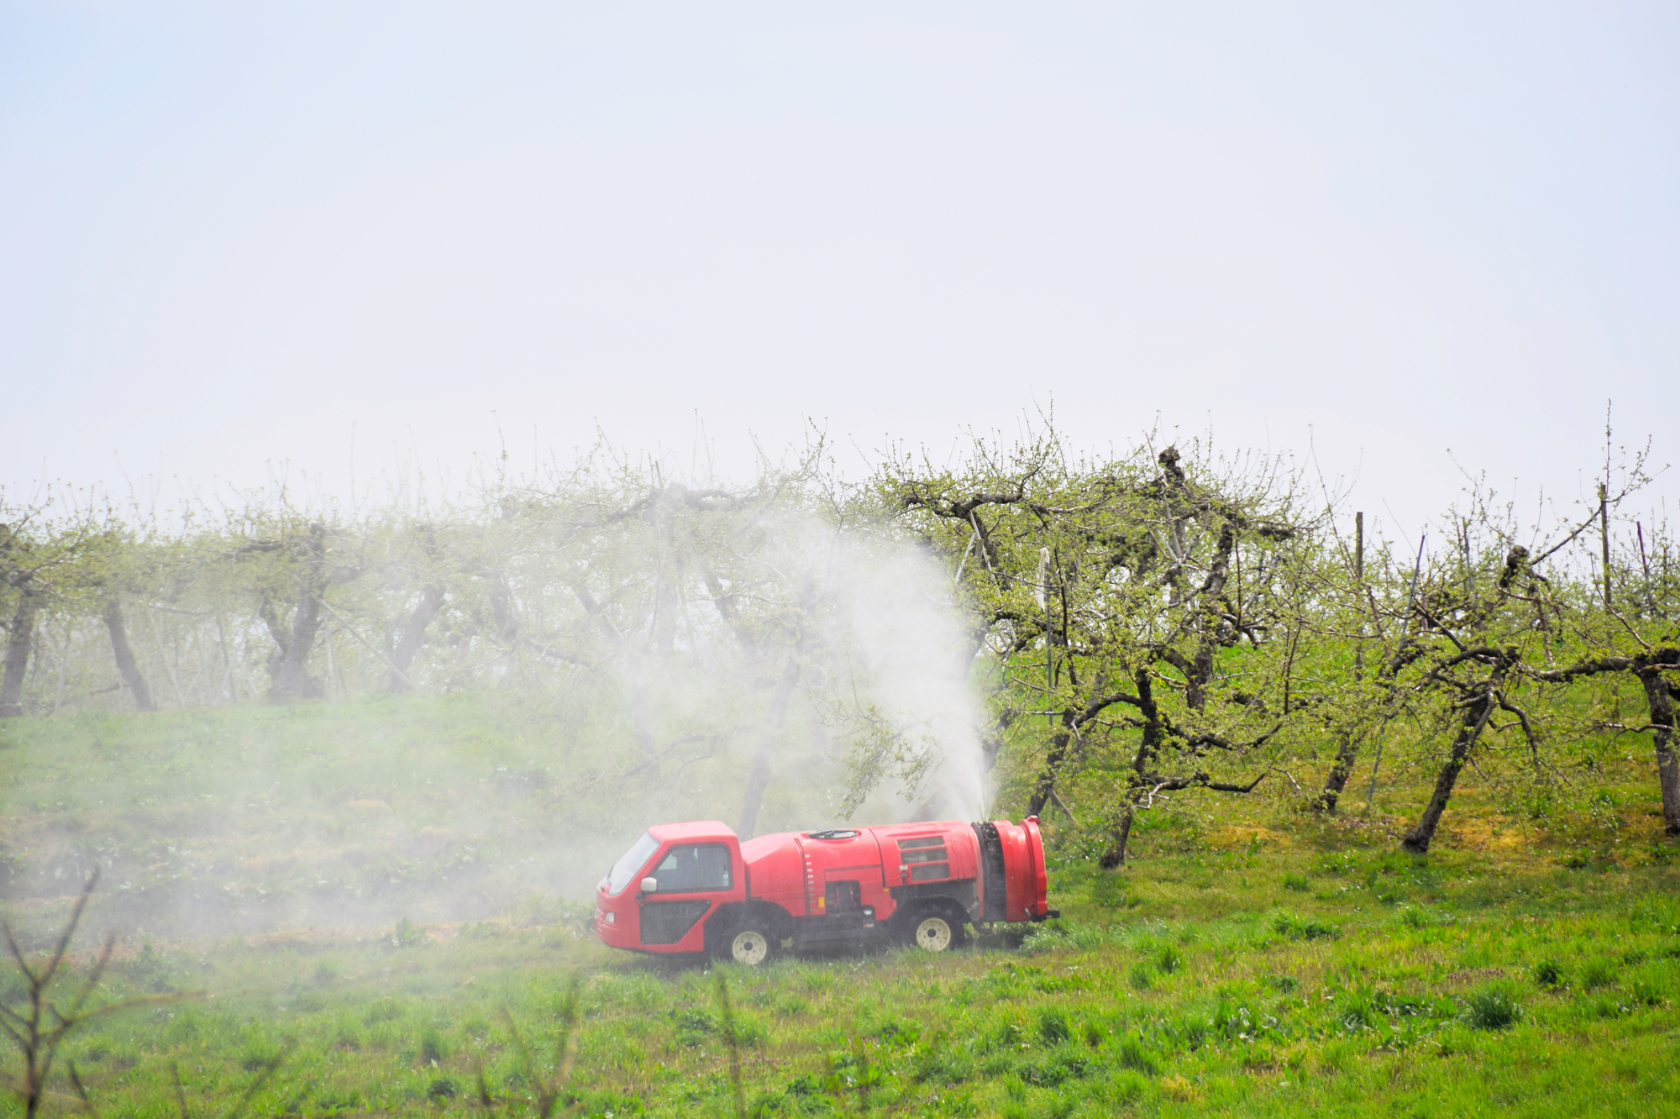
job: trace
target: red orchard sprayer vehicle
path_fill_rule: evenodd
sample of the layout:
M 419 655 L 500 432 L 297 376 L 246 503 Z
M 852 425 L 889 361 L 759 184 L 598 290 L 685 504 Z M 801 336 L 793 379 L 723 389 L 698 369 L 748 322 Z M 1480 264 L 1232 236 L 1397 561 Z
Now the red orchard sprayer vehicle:
M 647 830 L 597 886 L 595 925 L 600 940 L 613 947 L 660 954 L 701 954 L 757 966 L 790 940 L 799 948 L 889 939 L 937 952 L 962 944 L 965 924 L 1040 921 L 1059 914 L 1047 906 L 1044 850 L 1036 816 L 1015 824 L 1003 821 L 973 824 L 949 821 L 765 835 L 742 843 L 730 827 L 716 821 L 659 824 Z

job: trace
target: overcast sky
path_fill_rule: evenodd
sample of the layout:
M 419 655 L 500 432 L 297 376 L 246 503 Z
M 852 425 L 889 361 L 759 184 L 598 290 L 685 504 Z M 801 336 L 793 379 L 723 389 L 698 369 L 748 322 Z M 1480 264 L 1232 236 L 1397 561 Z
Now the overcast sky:
M 122 486 L 124 473 L 253 484 L 285 461 L 336 493 L 411 459 L 457 472 L 504 436 L 516 458 L 571 456 L 601 428 L 618 444 L 689 463 L 701 425 L 724 472 L 744 472 L 757 442 L 774 452 L 822 426 L 857 470 L 893 437 L 944 456 L 964 429 L 1017 431 L 1022 414 L 1047 406 L 1079 445 L 1127 444 L 1152 425 L 1317 459 L 1327 474 L 1358 478 L 1353 503 L 1407 531 L 1454 496 L 1463 467 L 1574 498 L 1602 454 L 1605 401 L 1615 399 L 1619 443 L 1654 437 L 1658 463 L 1680 459 L 1680 7 L 1673 4 L 1190 4 L 954 4 L 0 4 L 0 483 L 15 497 L 40 478 Z M 1680 484 L 1669 475 L 1652 492 L 1673 506 Z

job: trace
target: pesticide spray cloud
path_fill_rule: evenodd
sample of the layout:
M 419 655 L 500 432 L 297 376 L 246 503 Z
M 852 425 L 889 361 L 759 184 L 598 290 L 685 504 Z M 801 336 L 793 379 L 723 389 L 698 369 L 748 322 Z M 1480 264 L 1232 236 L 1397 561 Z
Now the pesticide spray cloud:
M 144 538 L 98 561 L 119 566 L 134 663 L 165 710 L 134 714 L 100 614 L 82 619 L 68 595 L 41 607 L 53 659 L 25 698 L 38 715 L 2 726 L 14 780 L 0 800 L 0 904 L 27 928 L 38 911 L 45 926 L 96 865 L 105 875 L 87 930 L 183 939 L 306 928 L 387 929 L 399 922 L 550 921 L 565 901 L 580 902 L 609 863 L 650 823 L 681 819 L 749 820 L 751 833 L 931 817 L 980 818 L 989 795 L 969 676 L 976 645 L 939 561 L 878 516 L 835 515 L 836 503 L 813 499 L 810 476 L 769 475 L 747 490 L 691 489 L 643 471 L 588 468 L 517 487 L 500 480 L 473 504 L 347 519 L 329 509 L 291 509 L 282 499 Z M 305 615 L 317 626 L 295 668 L 316 694 L 265 692 L 280 637 L 303 641 Z
M 976 647 L 949 595 L 950 579 L 930 556 L 900 546 L 859 544 L 850 547 L 857 574 L 849 629 L 858 709 L 853 713 L 862 723 L 850 760 L 852 787 L 858 791 L 871 777 L 890 777 L 901 799 L 920 803 L 915 815 L 981 819 L 991 800 L 978 733 L 979 710 L 968 680 Z

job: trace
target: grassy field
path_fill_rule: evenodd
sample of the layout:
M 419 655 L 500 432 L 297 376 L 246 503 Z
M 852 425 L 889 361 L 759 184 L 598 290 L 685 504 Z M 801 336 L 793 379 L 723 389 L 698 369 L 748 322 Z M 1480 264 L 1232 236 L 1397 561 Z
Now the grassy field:
M 1136 861 L 1120 874 L 1100 874 L 1070 845 L 1053 849 L 1052 899 L 1065 918 L 1031 930 L 985 936 L 943 957 L 897 951 L 778 961 L 758 971 L 679 964 L 612 953 L 596 944 L 541 870 L 527 870 L 529 897 L 485 920 L 341 925 L 206 936 L 129 936 L 103 994 L 183 991 L 180 1001 L 124 1012 L 91 1025 L 66 1046 L 103 1116 L 178 1116 L 174 1069 L 191 1115 L 222 1115 L 276 1058 L 280 1069 L 250 1100 L 250 1115 L 439 1115 L 481 1112 L 480 1075 L 496 1114 L 535 1114 L 540 1091 L 563 1080 L 560 1113 L 587 1115 L 1476 1115 L 1661 1115 L 1680 1097 L 1680 869 L 1648 814 L 1649 782 L 1637 759 L 1629 759 L 1587 820 L 1549 830 L 1496 811 L 1490 789 L 1467 787 L 1436 850 L 1421 859 L 1397 854 L 1395 838 L 1419 791 L 1392 789 L 1373 811 L 1323 823 L 1276 799 L 1225 801 L 1209 817 L 1141 831 Z M 190 724 L 113 719 L 100 742 L 149 741 L 151 768 L 128 782 L 78 723 L 16 725 L 0 752 L 5 784 L 6 912 L 37 935 L 69 906 L 29 829 L 87 837 L 117 828 L 129 875 L 108 874 L 97 921 L 121 924 L 120 896 L 169 873 L 213 875 L 240 861 L 226 853 L 183 867 L 140 861 L 172 845 L 235 843 L 190 810 L 215 775 L 146 783 L 172 749 L 214 770 L 203 743 L 172 747 L 158 728 Z M 355 868 L 347 847 L 376 861 L 435 823 L 399 795 L 369 823 L 348 795 L 393 784 L 367 756 L 297 762 L 296 788 L 318 787 L 307 826 L 272 824 L 327 836 L 263 882 L 282 884 L 321 864 Z M 494 783 L 508 748 L 490 729 L 452 826 L 465 836 L 487 803 L 540 804 L 542 792 Z M 266 750 L 262 720 L 291 727 L 272 711 L 226 712 L 209 738 Z M 485 871 L 484 903 L 520 897 L 518 865 Z M 440 870 L 422 865 L 396 900 L 417 903 Z M 310 719 L 372 722 L 368 711 L 320 709 Z M 290 901 L 259 915 L 308 914 Z M 483 849 L 513 851 L 514 830 Z M 285 818 L 284 784 L 270 812 Z M 535 1053 L 521 1058 L 515 1028 Z

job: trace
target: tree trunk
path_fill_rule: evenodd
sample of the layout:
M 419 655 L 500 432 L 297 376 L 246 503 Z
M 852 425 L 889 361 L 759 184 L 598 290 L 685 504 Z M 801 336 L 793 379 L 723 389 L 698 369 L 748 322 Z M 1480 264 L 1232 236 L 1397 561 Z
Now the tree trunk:
M 1129 836 L 1135 816 L 1135 807 L 1128 806 L 1117 825 L 1111 829 L 1111 844 L 1099 858 L 1099 866 L 1106 870 L 1116 870 L 1125 863 Z
M 1344 736 L 1334 763 L 1315 806 L 1318 810 L 1333 814 L 1349 779 L 1364 737 L 1368 730 L 1358 730 L 1358 720 Z M 1394 677 L 1413 657 L 1407 655 L 1407 647 L 1403 641 L 1394 656 L 1379 672 L 1379 679 L 1388 679 L 1382 709 L 1391 714 L 1397 688 Z M 1362 674 L 1362 667 L 1356 662 L 1355 681 L 1359 680 Z M 1386 715 L 1378 732 L 1388 724 Z M 1378 759 L 1380 764 L 1381 751 L 1379 746 Z
M 1676 716 L 1671 688 L 1661 666 L 1652 665 L 1637 672 L 1646 693 L 1653 732 L 1665 834 L 1680 835 L 1680 763 L 1676 751 Z
M 300 592 L 290 625 L 282 625 L 271 604 L 264 598 L 261 614 L 277 647 L 269 656 L 267 665 L 271 678 L 270 697 L 276 699 L 320 698 L 325 694 L 322 682 L 307 672 L 308 660 L 321 625 L 321 594 L 325 588 L 326 545 L 324 528 L 319 524 L 312 526 L 307 544 L 298 550 L 303 563 L 303 577 L 299 580 Z
M 1186 704 L 1191 710 L 1202 711 L 1205 705 L 1205 689 L 1214 678 L 1215 654 L 1218 645 L 1221 620 L 1218 601 L 1229 578 L 1231 559 L 1236 546 L 1235 530 L 1229 522 L 1222 523 L 1216 553 L 1208 574 L 1198 592 L 1201 599 L 1200 637 L 1191 671 L 1187 671 Z
M 157 707 L 144 677 L 140 670 L 127 638 L 125 622 L 118 600 L 112 597 L 107 604 L 103 616 L 109 632 L 115 662 L 125 682 L 133 694 L 138 710 L 143 711 L 156 711 Z
M 743 841 L 752 837 L 769 777 L 770 755 L 779 739 L 790 697 L 800 673 L 799 660 L 791 658 L 772 697 L 764 732 L 750 770 L 737 834 Z
M 1150 787 L 1145 776 L 1166 738 L 1158 705 L 1153 697 L 1153 686 L 1147 665 L 1137 668 L 1133 677 L 1139 700 L 1138 707 L 1144 723 L 1133 765 L 1134 772 L 1133 785 L 1128 794 L 1131 799 L 1117 825 L 1112 830 L 1110 847 L 1098 858 L 1102 869 L 1113 870 L 1123 865 L 1141 791 Z
M 1213 642 L 1206 637 L 1198 647 L 1190 672 L 1186 673 L 1185 703 L 1190 710 L 1199 712 L 1204 710 L 1206 701 L 1205 688 L 1213 674 Z
M 1138 750 L 1134 759 L 1134 771 L 1140 781 L 1157 756 L 1165 740 L 1165 729 L 1161 719 L 1158 705 L 1153 697 L 1153 684 L 1148 666 L 1143 666 L 1134 671 L 1134 682 L 1137 688 L 1140 712 L 1144 722 Z
M 521 628 L 518 617 L 514 609 L 511 592 L 499 572 L 487 570 L 482 574 L 486 581 L 486 594 L 491 608 L 497 635 L 503 641 L 511 646 L 517 644 Z M 592 599 L 586 599 L 584 604 L 587 611 L 593 615 L 599 612 Z
M 18 717 L 23 714 L 22 694 L 32 639 L 37 602 L 32 588 L 26 584 L 20 588 L 19 600 L 11 624 L 6 647 L 3 678 L 0 678 L 0 718 Z
M 1331 814 L 1335 813 L 1339 797 L 1345 789 L 1358 755 L 1360 740 L 1356 735 L 1348 734 L 1343 737 L 1332 767 L 1326 778 L 1323 789 L 1316 803 L 1318 809 Z
M 1439 773 L 1436 786 L 1418 824 L 1402 838 L 1402 848 L 1420 855 L 1427 851 L 1455 786 L 1458 775 L 1467 762 L 1473 746 L 1498 704 L 1494 694 L 1497 683 L 1490 682 L 1480 702 L 1466 708 L 1448 760 Z
M 1046 756 L 1045 765 L 1036 782 L 1034 791 L 1029 799 L 1026 814 L 1032 816 L 1040 815 L 1054 793 L 1056 780 L 1061 766 L 1065 760 L 1068 747 L 1072 739 L 1071 728 L 1074 716 L 1074 709 L 1070 707 L 1063 711 L 1061 729 L 1053 736 L 1050 748 Z
M 268 668 L 271 678 L 270 697 L 278 699 L 319 698 L 325 693 L 322 682 L 307 672 L 307 662 L 320 627 L 319 599 L 307 586 L 299 598 L 291 625 L 282 628 L 269 610 L 266 617 L 278 648 L 268 658 Z
M 425 631 L 442 606 L 443 596 L 441 588 L 435 585 L 429 585 L 424 588 L 421 599 L 408 620 L 391 657 L 391 663 L 395 670 L 389 675 L 386 688 L 387 693 L 397 693 L 411 690 L 411 684 L 404 679 L 413 660 L 422 645 Z

